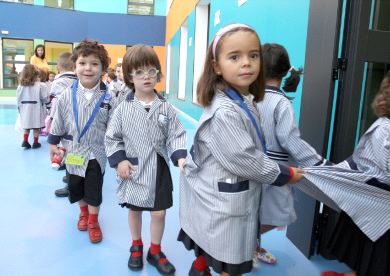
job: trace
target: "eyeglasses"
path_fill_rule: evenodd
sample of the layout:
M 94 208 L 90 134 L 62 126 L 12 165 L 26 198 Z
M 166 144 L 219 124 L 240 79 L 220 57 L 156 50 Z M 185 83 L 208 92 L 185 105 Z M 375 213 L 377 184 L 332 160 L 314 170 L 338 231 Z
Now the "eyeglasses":
M 130 75 L 138 79 L 140 79 L 147 75 L 148 76 L 152 78 L 156 77 L 159 72 L 160 71 L 155 68 L 151 68 L 146 70 L 140 69 L 135 70 L 133 73 L 130 74 Z

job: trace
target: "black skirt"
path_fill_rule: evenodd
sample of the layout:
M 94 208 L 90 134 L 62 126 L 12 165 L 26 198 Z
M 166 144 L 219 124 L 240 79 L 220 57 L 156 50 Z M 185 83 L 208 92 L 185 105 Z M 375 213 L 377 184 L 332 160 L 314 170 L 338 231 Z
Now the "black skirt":
M 356 225 L 348 215 L 344 212 L 342 212 L 336 226 L 328 245 L 330 251 L 340 261 L 344 262 L 360 276 L 386 276 L 390 275 L 390 230 L 389 230 L 375 242 L 371 241 Z
M 215 272 L 220 273 L 225 272 L 232 276 L 239 275 L 244 273 L 248 273 L 252 270 L 253 264 L 253 260 L 249 261 L 238 264 L 230 264 L 217 260 L 211 256 L 201 248 L 181 229 L 178 236 L 178 241 L 182 242 L 187 250 L 193 249 L 195 253 L 196 257 L 201 255 L 205 257 L 207 261 L 209 267 L 211 267 Z
M 134 211 L 158 211 L 165 210 L 173 206 L 172 192 L 173 190 L 173 185 L 170 171 L 168 166 L 164 158 L 157 153 L 157 164 L 156 185 L 156 189 L 155 200 L 153 208 L 141 207 L 133 205 L 126 203 L 120 204 L 121 207 L 126 207 Z

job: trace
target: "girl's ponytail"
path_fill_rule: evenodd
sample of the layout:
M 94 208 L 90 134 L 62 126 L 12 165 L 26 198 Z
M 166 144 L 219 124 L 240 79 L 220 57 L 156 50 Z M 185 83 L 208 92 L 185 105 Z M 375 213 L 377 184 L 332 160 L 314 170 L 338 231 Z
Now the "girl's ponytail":
M 289 77 L 285 79 L 283 89 L 286 92 L 295 92 L 300 81 L 300 77 L 303 73 L 303 68 L 298 68 L 298 70 L 297 70 L 293 67 L 291 67 L 290 71 L 289 69 L 290 75 Z

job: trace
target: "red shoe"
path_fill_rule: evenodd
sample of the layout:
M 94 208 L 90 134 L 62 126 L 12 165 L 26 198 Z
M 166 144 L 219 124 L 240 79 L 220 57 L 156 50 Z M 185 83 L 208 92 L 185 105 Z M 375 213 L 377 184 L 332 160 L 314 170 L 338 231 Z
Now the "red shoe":
M 86 231 L 88 228 L 88 213 L 82 213 L 84 212 L 80 213 L 79 219 L 77 225 L 78 230 L 82 231 Z
M 93 222 L 95 223 L 89 223 L 88 226 L 89 238 L 92 243 L 98 243 L 102 241 L 103 237 L 100 227 L 98 222 Z
M 324 271 L 326 272 L 322 272 L 321 275 L 322 276 L 343 276 L 346 274 L 342 273 L 338 273 L 333 271 Z

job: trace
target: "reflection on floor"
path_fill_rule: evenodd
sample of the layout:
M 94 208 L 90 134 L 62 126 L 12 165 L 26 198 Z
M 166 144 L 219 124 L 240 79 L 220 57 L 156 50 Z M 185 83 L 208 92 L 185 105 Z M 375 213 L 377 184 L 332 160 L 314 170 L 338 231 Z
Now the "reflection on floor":
M 0 173 L 2 177 L 0 197 L 0 210 L 2 210 L 0 248 L 0 275 L 7 275 L 159 275 L 153 266 L 145 265 L 143 270 L 136 273 L 129 270 L 127 264 L 131 239 L 127 223 L 127 211 L 118 206 L 115 193 L 116 185 L 113 169 L 107 168 L 103 192 L 103 203 L 101 208 L 100 221 L 105 239 L 99 244 L 91 244 L 88 239 L 88 233 L 77 231 L 76 226 L 79 210 L 76 204 L 70 205 L 66 198 L 55 198 L 54 190 L 63 186 L 61 179 L 65 173 L 51 170 L 48 154 L 48 145 L 45 137 L 41 137 L 42 148 L 35 150 L 22 150 L 21 145 L 22 134 L 14 130 L 16 111 L 15 106 L 9 107 L 0 106 L 0 130 L 1 160 Z M 292 275 L 296 276 L 317 275 L 323 270 L 334 269 L 341 271 L 348 270 L 341 264 L 316 257 L 309 261 L 297 250 L 281 231 L 274 231 L 264 236 L 263 245 L 278 257 L 278 262 L 275 266 L 265 265 L 258 266 L 249 275 Z M 186 251 L 176 239 L 179 228 L 178 213 L 178 168 L 172 168 L 175 186 L 174 193 L 174 205 L 168 212 L 162 248 L 177 269 L 176 275 L 181 276 L 187 275 L 193 258 L 193 252 Z M 146 252 L 149 242 L 149 213 L 144 213 L 143 238 Z M 189 132 L 189 145 L 193 139 L 194 125 L 182 116 L 180 116 Z

